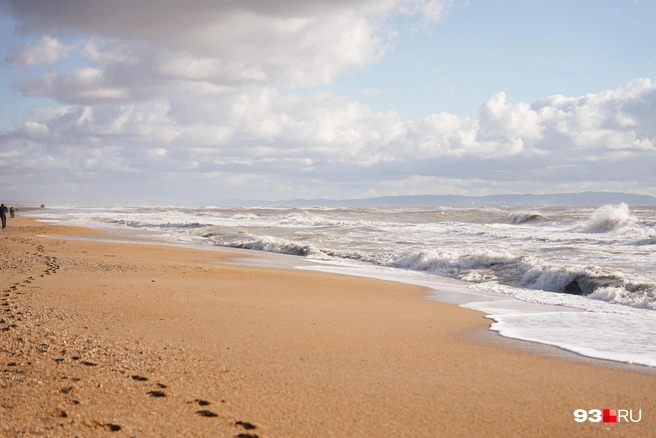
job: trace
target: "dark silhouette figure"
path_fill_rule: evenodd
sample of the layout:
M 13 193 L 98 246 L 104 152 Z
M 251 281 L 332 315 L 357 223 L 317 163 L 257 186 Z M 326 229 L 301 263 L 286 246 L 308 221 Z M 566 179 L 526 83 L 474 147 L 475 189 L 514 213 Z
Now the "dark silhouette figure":
M 0 218 L 2 222 L 2 228 L 4 229 L 6 226 L 6 214 L 8 211 L 7 207 L 3 204 L 0 204 Z
M 10 208 L 10 218 L 14 218 L 15 216 L 15 210 L 13 206 L 11 207 Z

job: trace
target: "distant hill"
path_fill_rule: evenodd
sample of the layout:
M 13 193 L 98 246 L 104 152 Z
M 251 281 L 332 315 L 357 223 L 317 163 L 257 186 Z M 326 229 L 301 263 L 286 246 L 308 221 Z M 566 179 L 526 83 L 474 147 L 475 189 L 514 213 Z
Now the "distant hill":
M 529 194 L 517 195 L 510 194 L 502 195 L 475 196 L 436 195 L 392 196 L 361 199 L 347 199 L 343 200 L 323 199 L 298 199 L 278 201 L 239 200 L 227 200 L 221 203 L 222 205 L 243 206 L 597 206 L 607 204 L 618 204 L 623 202 L 633 206 L 656 206 L 656 198 L 651 196 L 611 192 L 581 192 L 538 195 Z

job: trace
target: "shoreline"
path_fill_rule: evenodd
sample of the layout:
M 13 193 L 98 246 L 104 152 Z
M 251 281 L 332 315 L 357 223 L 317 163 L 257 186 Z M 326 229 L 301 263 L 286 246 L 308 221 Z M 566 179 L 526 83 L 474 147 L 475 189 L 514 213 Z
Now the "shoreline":
M 376 264 L 357 266 L 324 260 L 280 254 L 275 250 L 254 251 L 206 245 L 208 239 L 199 239 L 168 240 L 176 235 L 161 234 L 156 231 L 145 231 L 139 227 L 118 229 L 100 224 L 90 224 L 98 229 L 117 234 L 109 240 L 142 243 L 150 242 L 172 246 L 207 250 L 239 252 L 249 255 L 230 263 L 245 266 L 304 269 L 400 282 L 406 284 L 425 286 L 435 291 L 428 294 L 427 299 L 441 302 L 452 303 L 483 312 L 494 322 L 490 328 L 506 338 L 539 343 L 553 346 L 555 355 L 571 354 L 637 366 L 656 368 L 656 350 L 648 344 L 631 341 L 631 333 L 636 335 L 633 339 L 648 339 L 654 335 L 653 316 L 636 307 L 629 305 L 626 311 L 636 313 L 622 321 L 614 320 L 611 316 L 599 317 L 616 313 L 616 308 L 610 299 L 598 301 L 540 290 L 531 291 L 531 297 L 522 297 L 526 291 L 509 292 L 511 296 L 519 293 L 520 298 L 507 298 L 502 294 L 470 289 L 472 284 L 451 278 L 425 274 L 420 270 L 409 270 L 380 267 Z M 599 330 L 630 336 L 625 338 L 619 335 L 601 342 L 597 335 Z M 80 222 L 70 217 L 63 221 L 51 220 L 54 224 L 88 226 L 84 221 Z M 582 336 L 576 339 L 571 338 L 569 330 L 560 328 L 573 323 L 577 326 Z M 576 312 L 590 311 L 580 318 L 562 312 Z M 540 320 L 540 313 L 551 314 Z
M 46 229 L 59 231 L 67 227 L 11 220 L 0 241 L 13 259 L 34 265 L 28 269 L 19 264 L 3 273 L 2 290 L 9 290 L 6 300 L 17 326 L 2 332 L 3 390 L 9 399 L 0 408 L 4 434 L 21 431 L 48 436 L 103 433 L 130 436 L 160 436 L 164 434 L 203 436 L 248 434 L 261 436 L 461 436 L 485 433 L 532 436 L 592 436 L 596 434 L 646 436 L 653 429 L 654 397 L 648 389 L 656 383 L 653 375 L 542 356 L 508 346 L 482 345 L 467 339 L 474 330 L 490 333 L 482 312 L 425 300 L 423 288 L 384 281 L 327 274 L 225 265 L 226 256 L 217 251 L 37 237 Z M 643 421 L 629 424 L 574 423 L 572 410 L 600 408 L 642 409 Z M 70 227 L 58 234 L 81 232 Z M 496 420 L 512 417 L 512 422 Z
M 200 244 L 180 243 L 157 239 L 155 234 L 149 237 L 140 235 L 118 234 L 113 231 L 102 230 L 83 227 L 94 232 L 87 234 L 79 234 L 45 235 L 46 238 L 59 238 L 110 243 L 158 245 L 228 254 L 227 258 L 221 259 L 218 263 L 227 265 L 271 269 L 294 269 L 304 268 L 311 272 L 325 272 L 331 275 L 344 275 L 398 283 L 406 285 L 422 287 L 426 290 L 424 300 L 454 305 L 481 313 L 490 322 L 487 327 L 468 330 L 462 338 L 469 342 L 487 345 L 494 345 L 504 348 L 520 348 L 535 354 L 589 364 L 595 366 L 656 375 L 656 367 L 610 359 L 585 355 L 559 346 L 537 341 L 529 340 L 503 335 L 490 327 L 496 321 L 484 310 L 461 306 L 458 300 L 454 301 L 447 297 L 442 298 L 434 292 L 440 292 L 429 286 L 414 284 L 408 281 L 342 272 L 332 273 L 316 268 L 316 262 L 304 260 L 298 256 L 271 252 L 234 248 L 208 246 Z M 29 218 L 38 222 L 47 223 L 51 221 L 35 218 Z M 468 290 L 467 293 L 484 296 L 482 292 L 473 292 Z M 54 225 L 69 226 L 52 222 Z M 577 311 L 581 309 L 571 308 Z
M 235 248 L 205 246 L 200 244 L 187 244 L 171 242 L 150 238 L 109 233 L 101 235 L 97 234 L 79 235 L 47 235 L 42 237 L 58 239 L 87 240 L 96 242 L 129 244 L 158 245 L 206 251 L 214 251 L 230 255 L 226 259 L 222 259 L 218 263 L 226 265 L 272 269 L 285 269 L 294 270 L 300 267 L 311 272 L 325 272 L 331 275 L 343 275 L 383 281 L 389 281 L 401 284 L 420 287 L 426 290 L 423 298 L 428 301 L 454 305 L 462 308 L 459 304 L 446 298 L 442 299 L 434 292 L 440 292 L 428 286 L 416 285 L 400 279 L 390 279 L 344 272 L 332 273 L 317 268 L 316 263 L 292 255 Z M 466 338 L 471 342 L 481 342 L 485 345 L 497 345 L 501 347 L 526 349 L 530 353 L 582 362 L 597 366 L 652 374 L 656 374 L 656 367 L 588 356 L 551 344 L 505 336 L 489 328 L 494 322 L 489 313 L 482 310 L 467 308 L 482 314 L 489 322 L 487 327 L 474 329 Z M 480 292 L 467 292 L 471 293 L 484 295 Z

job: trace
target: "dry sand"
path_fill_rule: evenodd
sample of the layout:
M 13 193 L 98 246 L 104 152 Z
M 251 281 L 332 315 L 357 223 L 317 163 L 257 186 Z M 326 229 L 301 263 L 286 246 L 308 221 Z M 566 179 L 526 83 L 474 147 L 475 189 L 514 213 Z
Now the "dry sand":
M 54 239 L 38 235 L 88 234 L 94 231 L 39 223 L 17 216 L 0 235 L 0 436 L 275 437 L 471 437 L 482 436 L 535 437 L 655 436 L 656 376 L 652 373 L 620 369 L 535 354 L 510 342 L 481 343 L 468 341 L 471 330 L 484 330 L 491 323 L 479 312 L 424 300 L 424 288 L 368 279 L 299 271 L 220 265 L 230 254 L 162 246 Z M 643 410 L 639 423 L 574 423 L 573 410 L 606 408 Z

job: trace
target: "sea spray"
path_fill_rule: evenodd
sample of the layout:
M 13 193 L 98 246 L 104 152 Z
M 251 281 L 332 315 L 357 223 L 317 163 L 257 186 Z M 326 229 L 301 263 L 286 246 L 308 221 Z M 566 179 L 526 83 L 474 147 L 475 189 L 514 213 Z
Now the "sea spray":
M 617 205 L 605 205 L 594 211 L 587 223 L 584 226 L 583 231 L 589 233 L 604 233 L 635 225 L 637 221 L 635 217 L 630 214 L 629 207 L 624 203 Z

